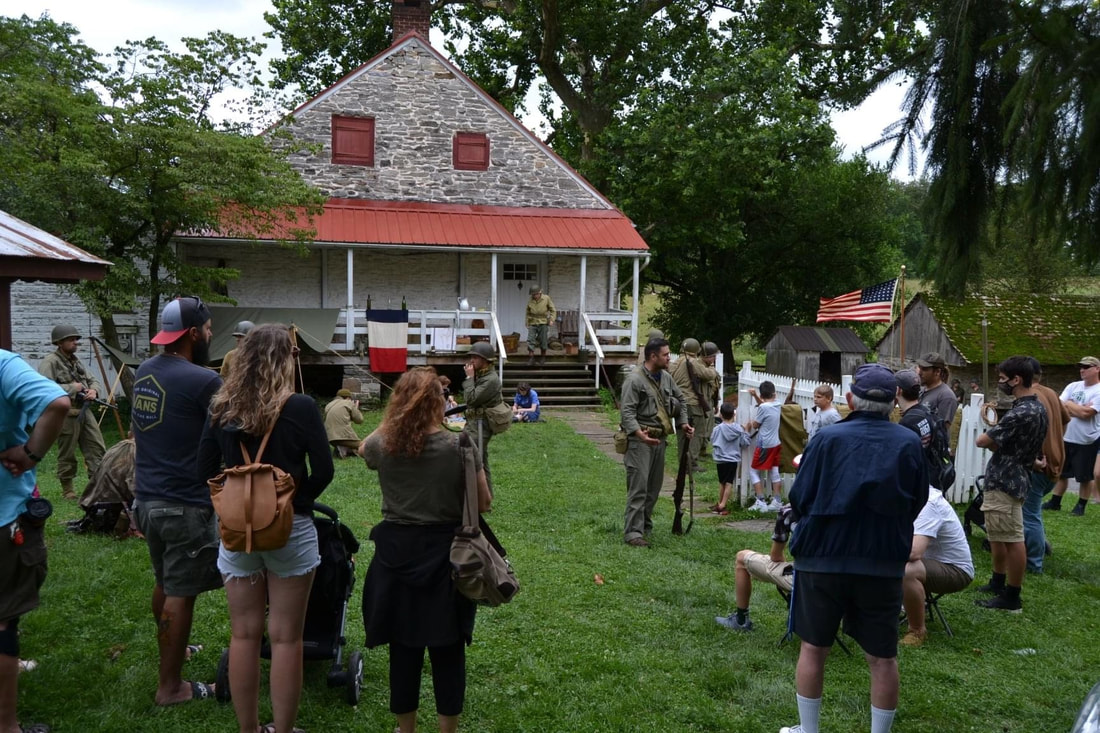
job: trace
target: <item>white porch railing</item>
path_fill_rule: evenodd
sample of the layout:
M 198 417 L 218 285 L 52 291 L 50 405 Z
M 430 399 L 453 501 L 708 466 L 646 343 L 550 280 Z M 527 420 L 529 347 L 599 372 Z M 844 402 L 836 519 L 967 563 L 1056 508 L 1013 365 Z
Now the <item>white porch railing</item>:
M 991 452 L 975 447 L 975 440 L 985 429 L 981 417 L 982 395 L 971 395 L 971 404 L 960 408 L 956 416 L 960 427 L 956 451 L 956 481 L 946 494 L 947 499 L 956 504 L 969 502 L 976 492 L 974 480 L 983 473 Z M 753 371 L 751 362 L 745 361 L 739 374 L 737 421 L 744 424 L 755 416 L 756 406 L 748 392 L 748 388 L 758 388 L 763 381 L 770 381 L 776 385 L 776 400 L 783 403 L 790 389 L 792 378 L 785 376 Z M 813 405 L 812 398 L 814 390 L 821 385 L 829 385 L 834 391 L 834 403 L 843 404 L 844 394 L 850 389 L 851 375 L 843 375 L 841 385 L 797 379 L 793 400 L 801 407 L 808 428 L 808 417 Z M 755 444 L 743 450 L 740 474 L 735 489 L 737 499 L 745 505 L 753 495 L 748 468 Z M 786 496 L 795 474 L 781 474 L 782 485 Z M 771 495 L 770 488 L 764 494 Z
M 580 339 L 582 344 L 584 343 L 584 338 L 583 334 L 587 334 L 591 340 L 596 359 L 595 368 L 595 389 L 598 390 L 600 386 L 600 378 L 602 362 L 605 357 L 604 351 L 597 337 L 597 330 L 594 328 L 588 313 L 582 312 L 580 314 L 584 327 L 581 331 L 582 335 Z
M 579 337 L 581 349 L 589 341 L 600 346 L 603 352 L 628 353 L 637 353 L 638 346 L 632 339 L 633 313 L 626 311 L 615 311 L 597 312 L 585 311 L 580 314 L 585 321 L 585 327 Z

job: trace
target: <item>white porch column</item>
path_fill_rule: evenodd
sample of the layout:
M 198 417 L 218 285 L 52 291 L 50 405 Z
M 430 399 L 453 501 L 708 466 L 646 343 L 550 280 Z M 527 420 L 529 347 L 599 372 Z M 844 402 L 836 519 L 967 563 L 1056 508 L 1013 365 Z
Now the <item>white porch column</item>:
M 586 290 L 587 268 L 587 255 L 582 255 L 580 263 L 580 273 L 579 300 L 578 307 L 581 314 L 585 313 L 586 309 Z M 580 350 L 584 349 L 585 343 L 586 331 L 583 317 L 579 317 L 578 322 L 578 346 Z
M 349 247 L 346 252 L 347 284 L 346 300 L 347 304 L 346 319 L 345 350 L 350 351 L 354 350 L 354 311 L 355 307 L 354 298 L 354 276 L 353 272 L 354 260 L 354 253 L 353 248 Z
M 497 282 L 498 278 L 498 254 L 494 251 L 491 255 L 491 276 L 490 309 L 494 314 L 497 310 L 498 300 Z
M 633 262 L 632 295 L 631 345 L 636 351 L 638 347 L 638 330 L 639 308 L 639 278 L 640 274 L 639 257 L 634 257 Z
M 617 310 L 620 305 L 617 297 L 618 293 L 618 288 L 617 267 L 618 257 L 612 256 L 608 258 L 609 262 L 608 266 L 607 301 L 607 309 L 610 311 Z
M 328 265 L 328 258 L 329 248 L 323 248 L 320 250 L 321 258 L 321 278 L 320 283 L 319 308 L 324 309 L 326 300 L 327 292 L 329 288 Z

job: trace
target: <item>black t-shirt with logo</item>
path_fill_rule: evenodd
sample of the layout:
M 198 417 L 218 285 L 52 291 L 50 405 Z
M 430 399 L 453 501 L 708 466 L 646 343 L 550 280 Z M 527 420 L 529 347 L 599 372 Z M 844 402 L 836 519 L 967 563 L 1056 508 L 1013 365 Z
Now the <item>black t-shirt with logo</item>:
M 198 471 L 197 452 L 211 398 L 223 383 L 216 373 L 177 356 L 162 354 L 144 361 L 139 367 L 133 389 L 132 424 L 136 442 L 135 461 L 135 496 L 139 501 L 159 500 L 206 506 L 211 505 L 209 489 Z

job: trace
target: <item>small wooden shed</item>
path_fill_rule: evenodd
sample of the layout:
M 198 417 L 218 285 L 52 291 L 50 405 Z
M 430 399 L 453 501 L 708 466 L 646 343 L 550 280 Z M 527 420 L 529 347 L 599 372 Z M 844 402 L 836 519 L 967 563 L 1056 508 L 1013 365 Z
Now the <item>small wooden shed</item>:
M 807 380 L 840 383 L 843 374 L 852 374 L 857 367 L 864 363 L 870 350 L 852 330 L 847 328 L 829 328 L 805 326 L 784 326 L 779 328 L 766 345 L 766 372 Z

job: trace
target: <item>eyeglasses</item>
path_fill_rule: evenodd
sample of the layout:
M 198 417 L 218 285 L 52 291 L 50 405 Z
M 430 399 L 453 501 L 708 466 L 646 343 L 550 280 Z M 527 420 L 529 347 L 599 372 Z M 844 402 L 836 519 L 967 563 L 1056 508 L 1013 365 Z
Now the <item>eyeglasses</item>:
M 1081 364 L 1076 365 L 1078 366 L 1079 370 L 1084 370 L 1089 369 L 1094 367 L 1096 365 Z

